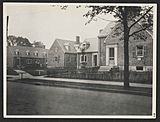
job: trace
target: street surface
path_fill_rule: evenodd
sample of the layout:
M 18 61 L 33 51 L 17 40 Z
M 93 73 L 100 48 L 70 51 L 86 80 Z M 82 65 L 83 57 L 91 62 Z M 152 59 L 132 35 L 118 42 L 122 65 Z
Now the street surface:
M 8 103 L 7 104 L 7 115 L 151 115 L 152 105 L 152 99 L 151 97 L 135 95 L 105 92 L 87 90 L 77 89 L 59 87 L 55 87 L 43 86 L 26 84 L 13 82 L 8 82 L 7 85 L 8 85 L 7 94 L 8 94 L 7 99 Z

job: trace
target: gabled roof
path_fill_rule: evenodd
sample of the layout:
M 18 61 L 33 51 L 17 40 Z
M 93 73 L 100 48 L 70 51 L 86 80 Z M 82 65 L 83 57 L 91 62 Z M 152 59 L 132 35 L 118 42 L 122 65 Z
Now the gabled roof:
M 12 56 L 16 56 L 15 53 L 15 51 L 17 51 L 21 54 L 18 56 L 22 57 L 26 57 L 39 58 L 44 58 L 44 53 L 48 53 L 48 49 L 40 48 L 31 47 L 21 46 L 8 46 L 7 48 L 8 50 L 6 51 L 10 51 L 12 55 Z M 27 51 L 31 53 L 30 54 L 28 57 L 26 54 Z M 38 52 L 38 56 L 35 56 L 35 52 Z
M 121 24 L 120 22 L 111 22 L 109 23 L 108 23 L 106 27 L 99 33 L 98 37 L 106 37 L 113 31 L 115 30 L 113 29 Z M 147 30 L 145 30 L 152 38 L 152 34 L 153 35 L 151 31 Z M 138 26 L 142 26 L 139 21 L 137 24 Z M 131 24 L 130 22 L 129 24 Z
M 90 44 L 89 48 L 84 51 L 87 52 L 98 52 L 98 38 L 88 38 L 83 41 L 85 41 L 90 43 Z M 83 42 L 82 41 L 82 43 L 83 43 Z
M 74 41 L 67 40 L 61 39 L 57 39 L 54 41 L 57 41 L 64 53 L 77 53 L 75 47 L 73 46 L 77 43 Z M 68 51 L 65 46 L 66 45 L 70 46 L 69 47 Z M 53 44 L 50 49 L 53 47 L 54 43 Z
M 110 33 L 117 23 L 115 22 L 111 22 L 109 23 L 108 23 L 106 27 L 99 33 L 98 37 L 106 37 L 109 33 L 110 35 Z

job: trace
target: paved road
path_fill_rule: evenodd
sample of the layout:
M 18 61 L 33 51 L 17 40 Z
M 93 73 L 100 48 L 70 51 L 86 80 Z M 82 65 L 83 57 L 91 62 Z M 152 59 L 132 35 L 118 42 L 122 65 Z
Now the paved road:
M 152 102 L 151 97 L 134 95 L 126 94 L 113 93 L 103 92 L 85 90 L 77 89 L 66 88 L 56 87 L 42 86 L 26 84 L 13 82 L 8 82 L 8 98 L 7 109 L 8 115 L 21 115 L 59 115 L 113 115 L 151 115 L 151 106 Z

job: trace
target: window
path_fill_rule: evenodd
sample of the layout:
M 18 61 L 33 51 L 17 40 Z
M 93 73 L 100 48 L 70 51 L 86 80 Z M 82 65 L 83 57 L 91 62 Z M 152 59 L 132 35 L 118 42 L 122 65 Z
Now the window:
M 136 48 L 136 53 L 137 57 L 143 57 L 144 55 L 144 47 L 142 45 L 138 45 Z
M 86 62 L 87 60 L 87 56 L 85 55 L 81 55 L 80 62 Z
M 38 56 L 38 51 L 35 51 L 35 56 Z
M 70 49 L 70 44 L 69 43 L 65 43 L 64 45 L 66 50 L 69 51 Z
M 15 52 L 15 55 L 20 55 L 18 48 Z
M 71 60 L 71 59 L 70 55 L 67 55 L 67 62 L 70 62 Z
M 29 56 L 30 56 L 30 52 L 28 51 L 26 51 L 26 55 Z
M 66 50 L 69 51 L 70 50 L 70 46 L 69 45 L 65 45 Z
M 143 71 L 143 66 L 137 66 L 136 69 L 138 71 Z
M 109 48 L 109 60 L 114 60 L 114 48 Z
M 27 60 L 27 64 L 32 64 L 32 59 L 27 59 L 26 62 Z
M 55 61 L 58 61 L 58 57 L 55 57 Z
M 40 64 L 40 60 L 38 59 L 36 59 L 35 62 L 36 64 Z
M 43 53 L 44 57 L 47 57 L 47 53 L 45 52 Z

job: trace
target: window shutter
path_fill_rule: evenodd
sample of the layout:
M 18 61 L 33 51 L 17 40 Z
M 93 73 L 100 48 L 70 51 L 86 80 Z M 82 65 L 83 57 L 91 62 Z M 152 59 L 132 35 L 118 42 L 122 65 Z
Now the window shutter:
M 144 57 L 148 56 L 147 55 L 147 46 L 144 46 Z
M 87 60 L 87 56 L 85 56 L 85 63 Z

